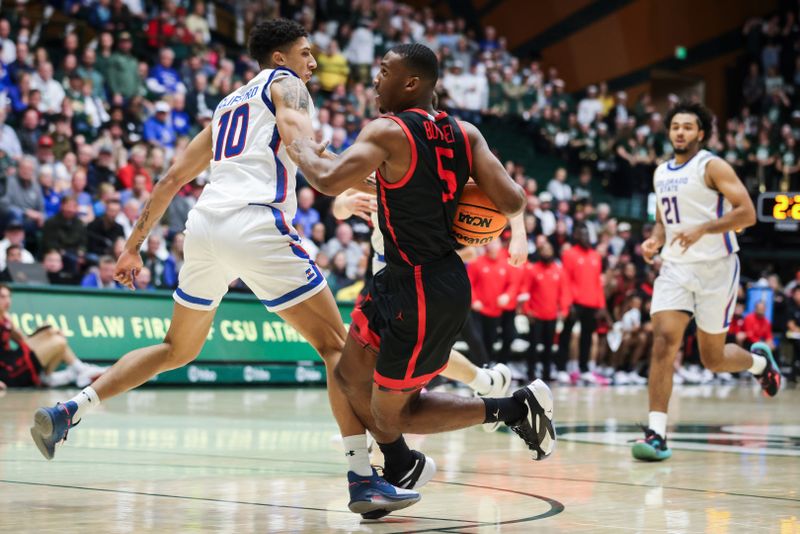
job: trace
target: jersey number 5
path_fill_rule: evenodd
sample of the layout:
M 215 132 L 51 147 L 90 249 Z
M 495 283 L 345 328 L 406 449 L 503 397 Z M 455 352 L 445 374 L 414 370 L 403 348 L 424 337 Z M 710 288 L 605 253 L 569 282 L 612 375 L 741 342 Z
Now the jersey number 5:
M 244 104 L 233 110 L 229 110 L 220 117 L 216 143 L 214 153 L 214 161 L 221 161 L 223 154 L 223 146 L 225 159 L 234 157 L 240 154 L 244 149 L 248 127 L 249 115 L 249 104 Z
M 663 197 L 661 200 L 664 207 L 663 215 L 666 223 L 669 224 L 680 223 L 680 218 L 679 214 L 678 207 L 677 197 L 674 196 L 670 197 Z M 674 214 L 674 220 L 672 219 Z
M 443 158 L 445 158 L 452 162 L 454 158 L 454 152 L 452 148 L 435 147 L 435 151 L 437 162 L 437 168 L 439 177 L 444 183 L 444 190 L 442 194 L 442 201 L 447 202 L 454 199 L 454 197 L 457 187 L 457 181 L 455 172 L 444 168 L 443 162 Z

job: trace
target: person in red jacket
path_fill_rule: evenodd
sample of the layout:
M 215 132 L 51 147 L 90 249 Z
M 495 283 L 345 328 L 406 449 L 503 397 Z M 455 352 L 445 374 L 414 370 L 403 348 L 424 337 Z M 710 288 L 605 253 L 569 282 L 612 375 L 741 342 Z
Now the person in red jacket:
M 527 356 L 529 376 L 534 376 L 536 361 L 542 362 L 543 367 L 542 380 L 551 381 L 550 370 L 552 359 L 552 349 L 557 321 L 568 314 L 570 303 L 569 291 L 562 267 L 554 262 L 553 246 L 546 241 L 540 248 L 538 262 L 525 264 L 523 279 L 520 285 L 520 296 L 526 299 L 523 305 L 523 311 L 530 323 L 529 334 L 529 346 Z
M 775 347 L 772 332 L 772 325 L 765 315 L 766 310 L 766 306 L 763 301 L 759 301 L 756 305 L 754 311 L 744 318 L 744 330 L 748 342 L 752 344 L 758 342 L 766 342 L 773 350 Z
M 516 329 L 515 322 L 519 300 L 520 288 L 524 274 L 524 266 L 517 267 L 510 265 L 509 254 L 508 248 L 503 248 L 499 254 L 502 260 L 506 262 L 508 270 L 508 278 L 509 284 L 507 290 L 500 297 L 502 312 L 500 322 L 500 326 L 502 345 L 497 358 L 497 362 L 507 363 L 510 361 L 511 353 L 511 346 L 518 333 Z
M 467 269 L 472 289 L 472 308 L 474 317 L 480 328 L 484 346 L 489 354 L 493 354 L 493 344 L 497 339 L 501 316 L 503 311 L 502 306 L 506 304 L 507 292 L 510 288 L 509 272 L 510 268 L 507 260 L 501 257 L 500 253 L 502 246 L 501 241 L 496 239 L 487 244 L 485 254 L 477 258 L 468 264 Z
M 607 316 L 602 276 L 602 257 L 591 246 L 588 230 L 585 225 L 576 226 L 574 237 L 576 244 L 562 254 L 562 264 L 571 296 L 572 307 L 559 338 L 558 366 L 560 370 L 565 368 L 568 357 L 572 330 L 576 322 L 580 322 L 581 328 L 579 344 L 579 361 L 582 380 L 593 384 L 598 382 L 595 376 L 589 372 L 588 364 L 592 345 L 592 336 L 596 329 L 598 317 Z

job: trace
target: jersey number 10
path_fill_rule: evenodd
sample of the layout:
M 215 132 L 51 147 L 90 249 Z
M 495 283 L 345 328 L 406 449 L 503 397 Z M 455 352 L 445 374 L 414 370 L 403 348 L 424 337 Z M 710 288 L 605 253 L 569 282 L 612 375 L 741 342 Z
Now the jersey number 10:
M 673 196 L 674 197 L 663 197 L 661 200 L 664 207 L 663 215 L 666 223 L 669 224 L 680 223 L 680 214 L 679 216 L 677 197 Z
M 220 117 L 216 143 L 214 153 L 214 161 L 221 161 L 223 154 L 223 146 L 225 159 L 239 155 L 244 149 L 248 127 L 249 115 L 249 104 L 244 104 L 233 110 L 229 110 Z

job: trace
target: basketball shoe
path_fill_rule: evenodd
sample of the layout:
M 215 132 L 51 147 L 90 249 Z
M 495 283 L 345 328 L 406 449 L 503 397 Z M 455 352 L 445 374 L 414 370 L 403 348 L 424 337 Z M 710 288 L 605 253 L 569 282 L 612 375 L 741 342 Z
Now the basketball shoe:
M 772 397 L 776 396 L 780 389 L 782 377 L 780 371 L 774 358 L 771 348 L 766 344 L 762 342 L 758 342 L 751 345 L 750 351 L 755 354 L 763 356 L 767 359 L 767 364 L 762 374 L 753 376 L 759 381 L 765 396 Z
M 352 512 L 360 514 L 366 519 L 378 519 L 387 515 L 391 512 L 411 506 L 421 499 L 421 495 L 417 492 L 401 488 L 395 487 L 379 476 L 373 467 L 371 476 L 366 477 L 358 475 L 350 470 L 347 475 L 349 487 L 350 500 L 348 507 Z
M 635 459 L 646 461 L 662 461 L 671 457 L 672 453 L 668 447 L 666 438 L 661 436 L 651 429 L 643 426 L 646 438 L 637 440 L 632 448 L 632 454 Z
M 71 400 L 65 403 L 59 403 L 52 407 L 39 408 L 34 415 L 34 423 L 30 430 L 31 435 L 35 444 L 44 457 L 49 460 L 53 459 L 56 444 L 67 439 L 68 430 L 78 424 L 71 421 L 78 408 L 77 404 Z
M 508 396 L 511 385 L 512 376 L 512 372 L 510 368 L 504 364 L 499 363 L 488 369 L 484 369 L 490 377 L 492 382 L 490 390 L 486 393 L 482 395 L 476 392 L 475 396 L 484 398 L 499 398 Z M 487 423 L 482 425 L 483 430 L 487 432 L 494 432 L 500 427 L 500 421 L 493 423 Z
M 400 473 L 396 473 L 384 467 L 383 477 L 386 481 L 394 486 L 405 489 L 417 489 L 425 485 L 432 479 L 436 472 L 436 465 L 433 459 L 416 450 L 410 450 L 415 461 L 413 465 L 409 470 Z
M 524 404 L 528 409 L 527 415 L 518 421 L 507 423 L 510 429 L 520 436 L 532 452 L 533 460 L 542 460 L 548 457 L 553 452 L 556 442 L 556 435 L 552 420 L 553 416 L 553 399 L 551 390 L 542 380 L 538 379 L 529 385 L 514 392 L 513 397 Z

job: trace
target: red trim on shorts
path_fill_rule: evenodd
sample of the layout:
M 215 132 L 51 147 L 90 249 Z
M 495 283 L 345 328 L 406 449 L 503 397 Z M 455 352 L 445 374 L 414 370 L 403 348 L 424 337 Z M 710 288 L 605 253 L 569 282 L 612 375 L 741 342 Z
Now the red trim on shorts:
M 417 298 L 417 313 L 418 319 L 417 336 L 417 340 L 413 350 L 412 355 L 407 368 L 404 380 L 409 381 L 412 377 L 415 370 L 416 364 L 424 342 L 426 329 L 426 305 L 423 282 L 422 281 L 422 266 L 414 266 L 414 273 L 415 283 Z
M 30 372 L 32 381 L 36 386 L 40 385 L 40 378 L 38 373 L 31 359 L 31 352 L 29 347 L 24 343 L 18 343 L 22 351 L 26 366 L 27 366 Z
M 400 380 L 388 378 L 381 375 L 375 370 L 373 377 L 374 381 L 378 386 L 395 393 L 406 393 L 415 391 L 422 388 L 432 379 L 444 371 L 447 366 L 447 362 L 443 367 L 431 373 L 406 380 Z
M 380 336 L 370 329 L 367 317 L 357 305 L 351 314 L 352 321 L 348 334 L 363 346 L 368 346 L 379 351 L 380 345 Z
M 379 173 L 378 176 L 384 186 L 390 189 L 402 188 L 411 178 L 416 170 L 418 159 L 416 144 L 410 131 L 407 126 L 402 120 L 395 116 L 386 116 L 385 118 L 392 120 L 398 124 L 403 130 L 409 142 L 411 153 L 411 159 L 408 170 L 400 181 L 393 183 L 388 182 Z M 429 116 L 426 112 L 425 116 Z
M 386 196 L 386 189 L 382 186 L 378 188 L 380 191 L 380 198 L 383 208 L 386 225 L 390 233 L 391 238 L 403 260 L 410 265 L 412 265 L 412 263 L 406 254 L 400 249 L 396 234 L 390 220 L 390 212 Z M 379 170 L 377 170 L 376 174 L 383 185 L 383 179 Z
M 464 139 L 467 156 L 469 166 L 470 174 L 472 171 L 473 157 L 472 153 L 472 149 L 469 138 L 467 134 L 461 121 L 456 121 L 456 125 L 457 124 L 461 132 Z

